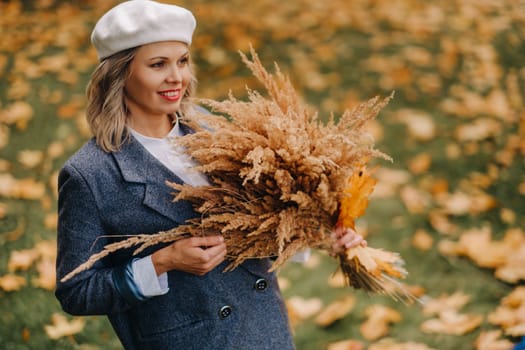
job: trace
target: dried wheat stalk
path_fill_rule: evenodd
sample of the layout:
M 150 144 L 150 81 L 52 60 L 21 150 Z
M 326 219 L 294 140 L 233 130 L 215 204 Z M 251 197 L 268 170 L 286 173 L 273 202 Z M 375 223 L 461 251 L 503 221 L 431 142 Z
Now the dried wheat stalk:
M 337 122 L 332 116 L 326 124 L 320 121 L 317 114 L 306 107 L 286 76 L 282 74 L 277 65 L 275 75 L 270 74 L 262 65 L 256 53 L 251 49 L 252 60 L 241 53 L 243 61 L 266 89 L 269 97 L 248 89 L 248 101 L 241 101 L 231 96 L 223 101 L 199 100 L 216 113 L 195 116 L 184 120 L 196 132 L 174 140 L 175 145 L 185 147 L 188 153 L 199 165 L 194 169 L 209 176 L 210 186 L 197 187 L 168 183 L 175 191 L 174 201 L 189 200 L 201 216 L 169 231 L 135 237 L 107 248 L 110 252 L 131 244 L 138 247 L 137 252 L 161 242 L 169 242 L 188 236 L 214 235 L 219 232 L 224 236 L 231 262 L 228 269 L 233 269 L 247 259 L 261 257 L 276 257 L 272 269 L 279 268 L 289 257 L 306 248 L 331 249 L 333 227 L 338 223 L 354 228 L 354 219 L 363 214 L 375 183 L 364 169 L 371 158 L 391 159 L 374 148 L 372 138 L 364 129 L 367 122 L 376 117 L 392 96 L 383 99 L 376 97 L 343 114 Z M 400 266 L 402 260 L 394 253 L 377 254 L 377 250 L 368 247 L 339 254 L 341 267 L 351 286 L 410 300 L 410 294 L 399 283 L 392 288 L 393 277 L 402 278 L 407 274 Z M 91 259 L 64 279 L 92 266 L 95 261 Z M 360 259 L 369 260 L 364 265 Z M 228 119 L 217 114 L 229 115 Z

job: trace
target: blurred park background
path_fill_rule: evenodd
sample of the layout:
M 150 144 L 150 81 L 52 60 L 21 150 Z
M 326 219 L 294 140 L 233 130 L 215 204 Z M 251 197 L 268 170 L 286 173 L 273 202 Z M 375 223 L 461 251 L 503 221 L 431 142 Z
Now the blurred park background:
M 318 110 L 324 120 L 377 95 L 386 96 L 395 90 L 395 97 L 369 127 L 378 148 L 393 157 L 393 163 L 382 162 L 377 173 L 378 183 L 366 214 L 357 224 L 371 246 L 401 253 L 409 274 L 405 282 L 423 303 L 406 304 L 343 286 L 332 259 L 316 252 L 305 265 L 290 263 L 278 273 L 288 305 L 298 350 L 336 349 L 368 349 L 511 350 L 525 332 L 525 98 L 525 2 L 521 0 L 329 0 L 252 0 L 184 0 L 173 2 L 193 10 L 198 22 L 192 50 L 199 80 L 198 97 L 224 99 L 230 91 L 237 97 L 246 96 L 245 86 L 258 90 L 258 85 L 238 56 L 252 45 L 269 71 L 276 62 L 311 107 Z M 85 86 L 97 59 L 88 37 L 95 20 L 118 1 L 0 0 L 0 349 L 119 349 L 118 341 L 104 317 L 75 318 L 63 313 L 53 295 L 56 228 L 56 176 L 63 162 L 90 137 L 84 118 Z

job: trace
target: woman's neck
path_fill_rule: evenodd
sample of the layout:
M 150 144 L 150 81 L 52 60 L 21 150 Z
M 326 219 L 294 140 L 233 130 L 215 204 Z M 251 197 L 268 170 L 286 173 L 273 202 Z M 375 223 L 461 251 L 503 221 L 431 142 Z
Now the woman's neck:
M 144 136 L 156 138 L 163 138 L 167 136 L 173 127 L 173 118 L 167 114 L 166 116 L 162 118 L 153 119 L 147 118 L 149 119 L 135 118 L 131 117 L 129 120 L 128 125 L 133 129 Z

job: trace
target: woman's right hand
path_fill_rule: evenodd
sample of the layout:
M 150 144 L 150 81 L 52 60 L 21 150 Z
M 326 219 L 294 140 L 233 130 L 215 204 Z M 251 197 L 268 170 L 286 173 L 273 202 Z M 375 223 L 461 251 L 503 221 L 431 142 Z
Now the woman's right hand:
M 152 261 L 156 271 L 157 275 L 173 270 L 182 271 L 201 276 L 207 273 L 224 261 L 227 252 L 226 245 L 222 236 L 218 235 L 217 236 L 199 237 L 192 237 L 179 240 L 159 250 L 152 254 Z

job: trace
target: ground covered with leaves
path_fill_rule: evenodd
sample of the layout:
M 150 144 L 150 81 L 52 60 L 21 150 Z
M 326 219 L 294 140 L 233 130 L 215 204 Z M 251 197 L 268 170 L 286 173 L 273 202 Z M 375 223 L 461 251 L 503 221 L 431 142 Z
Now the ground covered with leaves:
M 376 175 L 378 182 L 366 214 L 356 225 L 372 246 L 399 252 L 406 262 L 409 288 L 420 297 L 421 304 L 405 304 L 344 287 L 333 259 L 316 251 L 305 265 L 290 263 L 278 272 L 287 302 L 298 349 L 451 349 L 508 350 L 525 334 L 525 215 L 525 67 L 525 5 L 520 0 L 448 0 L 437 2 L 371 0 L 293 1 L 258 0 L 254 1 L 178 1 L 196 14 L 198 25 L 193 44 L 193 58 L 198 67 L 199 97 L 223 100 L 230 91 L 242 99 L 246 85 L 256 90 L 260 87 L 240 59 L 237 51 L 247 52 L 251 43 L 268 69 L 276 61 L 308 103 L 327 119 L 331 112 L 337 115 L 376 95 L 387 96 L 395 90 L 395 97 L 370 127 L 378 148 L 391 156 L 395 162 L 380 161 Z M 87 40 L 94 21 L 116 1 L 88 0 L 74 4 L 68 1 L 33 0 L 0 2 L 0 289 L 0 344 L 3 349 L 119 349 L 118 342 L 104 317 L 75 318 L 62 313 L 53 295 L 56 223 L 56 175 L 62 163 L 90 136 L 84 120 L 84 88 L 97 56 Z

